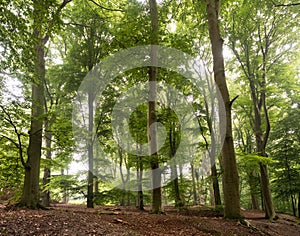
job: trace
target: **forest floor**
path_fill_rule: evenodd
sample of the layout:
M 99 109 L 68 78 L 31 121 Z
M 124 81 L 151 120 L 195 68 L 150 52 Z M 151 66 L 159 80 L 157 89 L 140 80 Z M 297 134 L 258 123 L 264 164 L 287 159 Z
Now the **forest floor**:
M 263 235 L 274 236 L 300 236 L 300 219 L 287 215 L 279 214 L 279 219 L 275 221 L 270 221 L 263 218 L 264 214 L 260 211 L 243 211 L 245 218 L 245 224 L 235 221 L 224 220 L 221 214 L 204 207 L 192 207 L 184 211 L 178 211 L 170 206 L 165 209 L 165 214 L 159 215 L 150 214 L 146 211 L 140 211 L 132 207 L 97 207 L 93 209 L 87 209 L 81 205 L 66 205 L 58 204 L 50 208 L 50 210 L 35 210 L 21 209 L 7 210 L 4 205 L 0 205 L 0 235 L 34 235 L 38 236 L 55 235 L 76 235 L 80 236 L 105 235 L 171 235 L 183 235 L 181 236 L 196 235 L 204 236 L 213 235 L 222 235 L 259 236 Z

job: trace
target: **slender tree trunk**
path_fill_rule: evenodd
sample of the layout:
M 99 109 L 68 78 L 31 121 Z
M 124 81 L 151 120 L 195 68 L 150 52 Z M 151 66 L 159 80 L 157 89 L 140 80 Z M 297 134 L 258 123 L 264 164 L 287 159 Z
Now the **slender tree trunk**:
M 201 196 L 202 190 L 200 181 L 200 177 L 199 172 L 196 168 L 195 170 L 195 174 L 196 184 L 197 193 L 198 205 L 201 205 Z
M 292 183 L 291 172 L 290 167 L 288 161 L 288 155 L 289 154 L 285 153 L 285 166 L 287 173 L 288 182 L 290 195 L 292 204 L 292 209 L 294 217 L 295 216 L 297 215 L 296 212 L 296 195 L 294 198 L 292 191 L 293 188 Z M 284 146 L 285 150 L 289 149 L 288 148 L 287 145 Z
M 50 161 L 52 157 L 52 150 L 51 152 L 52 144 L 52 135 L 51 131 L 49 131 L 50 128 L 47 121 L 46 122 L 45 127 L 46 133 L 45 137 L 46 137 L 45 141 L 46 147 L 46 159 Z M 43 184 L 43 188 L 47 188 L 50 182 L 51 172 L 50 168 L 49 167 L 45 167 L 44 169 Z M 48 207 L 50 206 L 50 192 L 49 187 L 48 189 L 43 191 L 43 198 L 42 202 L 43 206 Z
M 142 182 L 143 172 L 143 165 L 140 155 L 138 158 L 137 169 L 137 173 L 138 189 L 138 198 L 137 196 L 138 203 L 137 201 L 138 209 L 140 210 L 144 210 L 143 192 Z M 139 146 L 142 147 L 142 145 Z
M 119 159 L 119 170 L 121 178 L 122 184 L 121 194 L 120 205 L 123 206 L 125 205 L 125 181 L 123 172 L 122 168 L 123 164 L 123 155 L 121 147 L 119 145 L 118 149 Z
M 197 189 L 196 186 L 195 173 L 194 166 L 191 162 L 192 181 L 192 185 L 193 197 L 193 205 L 198 205 Z
M 152 213 L 161 213 L 162 211 L 161 181 L 161 174 L 159 170 L 159 162 L 157 146 L 157 118 L 156 109 L 157 85 L 156 87 L 158 68 L 154 66 L 150 66 L 148 74 L 149 78 L 149 90 L 148 113 L 148 138 L 150 157 L 150 164 L 152 171 L 152 196 L 151 209 Z M 150 36 L 151 42 L 151 60 L 152 64 L 157 65 L 158 50 L 156 45 L 158 44 L 158 13 L 156 0 L 149 0 L 150 11 L 151 23 L 151 32 Z
M 90 90 L 88 93 L 88 102 L 89 122 L 89 126 L 88 131 L 89 129 L 88 140 L 88 178 L 87 205 L 88 208 L 92 208 L 94 207 L 94 203 L 93 198 L 94 200 L 93 185 L 93 158 L 94 160 L 93 153 L 93 134 L 92 136 L 93 128 L 93 118 L 94 120 L 93 113 L 94 115 L 93 107 L 94 97 L 92 92 Z
M 254 127 L 256 142 L 257 153 L 263 157 L 267 157 L 266 148 L 269 136 L 271 125 L 270 127 L 270 123 L 268 111 L 266 103 L 266 87 L 267 65 L 267 59 L 268 49 L 269 45 L 261 40 L 262 36 L 259 27 L 258 34 L 259 32 L 260 46 L 261 52 L 263 56 L 262 69 L 262 76 L 259 89 L 255 84 L 255 78 L 248 67 L 249 75 L 248 77 L 250 86 L 251 96 L 252 102 L 253 102 L 255 122 Z M 264 202 L 265 218 L 269 219 L 273 219 L 276 215 L 273 203 L 271 192 L 269 179 L 268 168 L 267 164 L 260 162 L 260 172 L 263 201 Z M 265 123 L 264 125 L 265 127 L 263 132 L 262 119 Z
M 175 126 L 172 122 L 170 125 L 169 134 L 169 138 L 170 158 L 172 159 L 171 162 L 171 176 L 173 180 L 173 188 L 175 195 L 175 206 L 176 208 L 180 208 L 184 206 L 183 202 L 180 196 L 179 184 L 178 179 L 177 165 L 174 159 L 174 158 L 176 151 L 176 141 L 175 130 Z
M 209 129 L 211 141 L 211 150 L 209 150 L 209 145 L 206 141 L 206 150 L 208 151 L 210 159 L 211 169 L 211 174 L 213 186 L 213 195 L 214 203 L 211 205 L 217 206 L 221 205 L 221 198 L 219 185 L 218 176 L 216 165 L 216 143 L 215 134 L 212 126 L 212 117 L 216 117 L 214 106 L 214 100 L 212 100 L 211 103 L 211 113 L 210 115 L 210 110 L 207 102 L 205 102 L 206 121 Z M 208 100 L 204 90 L 205 101 L 206 101 Z M 213 83 L 213 81 L 209 81 L 209 83 Z M 212 92 L 212 88 L 210 88 L 211 93 Z M 209 78 L 207 78 L 208 82 Z
M 94 193 L 97 194 L 99 193 L 99 179 L 97 178 L 95 179 L 94 188 Z
M 294 215 L 296 217 L 297 216 L 296 211 L 296 197 L 293 196 L 293 194 L 290 195 L 292 204 L 293 217 Z
M 210 132 L 212 149 L 211 150 L 209 154 L 210 155 L 211 173 L 213 188 L 214 199 L 214 203 L 215 207 L 218 206 L 222 205 L 220 191 L 219 185 L 218 176 L 216 165 L 216 151 L 215 149 L 216 145 L 215 134 L 212 127 L 212 122 L 208 117 L 208 123 Z M 207 112 L 207 116 L 209 115 L 208 112 L 208 107 L 206 107 Z
M 269 178 L 267 167 L 267 165 L 260 163 L 261 180 L 262 186 L 262 193 L 265 210 L 265 218 L 269 219 L 273 219 L 275 217 L 275 213 L 272 199 L 270 187 Z
M 177 169 L 176 164 L 172 163 L 171 166 L 171 174 L 173 181 L 172 180 L 173 184 L 173 190 L 175 194 L 175 206 L 176 208 L 180 208 L 183 207 L 183 203 L 180 196 L 179 184 L 178 177 Z
M 258 200 L 254 191 L 250 186 L 251 203 L 251 209 L 258 210 L 259 208 Z
M 211 174 L 213 181 L 213 188 L 214 198 L 214 202 L 215 206 L 218 206 L 222 205 L 221 198 L 220 190 L 219 185 L 216 166 L 214 163 L 211 168 Z
M 131 204 L 131 195 L 129 190 L 126 190 L 127 196 L 127 206 L 130 206 Z M 125 182 L 130 183 L 130 167 L 129 169 L 127 164 L 126 166 L 127 170 L 127 181 Z
M 143 187 L 142 183 L 143 175 L 143 166 L 142 157 L 140 156 L 138 156 L 137 163 L 137 181 L 138 185 L 137 202 L 137 207 L 138 209 L 143 211 L 144 209 L 144 204 Z M 142 145 L 140 144 L 139 143 L 137 147 L 138 149 L 141 156 L 142 154 Z
M 63 190 L 63 200 L 62 200 L 64 204 L 67 204 L 68 202 L 68 191 L 66 185 L 64 185 Z M 63 177 L 65 174 L 64 169 L 61 169 L 61 176 Z
M 206 7 L 208 22 L 209 34 L 211 42 L 214 66 L 214 75 L 216 84 L 220 91 L 222 99 L 225 105 L 226 113 L 226 134 L 224 143 L 222 149 L 222 157 L 224 172 L 223 176 L 223 180 L 224 204 L 225 204 L 224 211 L 224 217 L 233 219 L 234 218 L 241 218 L 240 207 L 239 180 L 235 154 L 234 149 L 232 133 L 231 108 L 231 102 L 229 96 L 228 90 L 225 77 L 225 72 L 223 54 L 223 40 L 221 37 L 218 22 L 218 13 L 220 9 L 220 2 L 217 0 L 206 0 L 207 8 Z M 225 122 L 223 119 L 221 122 Z
M 258 200 L 255 193 L 254 193 L 252 189 L 250 189 L 251 201 L 251 209 L 256 210 L 258 210 L 259 209 Z
M 298 218 L 300 218 L 300 191 L 298 194 Z
M 248 177 L 248 182 L 250 187 L 251 203 L 251 208 L 257 210 L 259 209 L 259 205 L 258 200 L 256 194 L 256 185 L 257 183 L 255 175 L 252 173 L 250 173 Z
M 270 130 L 270 125 L 268 116 L 268 112 L 266 108 L 266 99 L 263 91 L 259 102 L 255 93 L 255 89 L 253 79 L 250 79 L 250 83 L 251 95 L 254 107 L 255 125 L 254 124 L 257 151 L 260 156 L 267 157 L 266 151 L 265 150 Z M 265 213 L 265 218 L 269 219 L 273 219 L 276 215 L 273 204 L 269 180 L 269 177 L 267 164 L 260 162 L 260 166 L 261 192 L 262 192 L 263 202 Z M 266 121 L 266 129 L 265 134 L 262 133 L 261 110 L 263 104 Z M 261 89 L 264 90 L 265 88 Z

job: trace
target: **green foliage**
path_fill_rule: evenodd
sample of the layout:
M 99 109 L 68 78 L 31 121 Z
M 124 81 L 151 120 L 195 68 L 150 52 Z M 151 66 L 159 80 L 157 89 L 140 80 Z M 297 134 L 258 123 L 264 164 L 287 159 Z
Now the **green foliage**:
M 294 213 L 292 208 L 290 202 L 295 200 L 300 191 L 300 155 L 299 157 L 300 149 L 300 135 L 299 137 L 300 126 L 298 121 L 300 117 L 299 114 L 299 107 L 295 107 L 293 108 L 289 108 L 285 116 L 277 123 L 271 136 L 272 140 L 272 148 L 271 152 L 274 159 L 274 163 L 272 164 L 273 176 L 273 180 L 272 182 L 278 208 L 283 212 Z
M 109 190 L 104 190 L 98 193 L 95 193 L 94 196 L 94 203 L 97 205 L 120 205 L 122 199 L 126 201 L 130 200 L 131 204 L 134 204 L 135 202 L 136 196 L 136 192 L 132 192 L 123 190 L 118 188 L 113 188 Z M 150 203 L 150 198 L 151 198 L 150 194 L 144 194 L 144 200 L 146 203 Z
M 51 180 L 49 184 L 45 186 L 44 191 L 47 190 L 51 190 L 51 199 L 56 201 L 63 202 L 65 198 L 80 199 L 84 198 L 86 194 L 86 185 L 85 180 L 79 180 L 78 175 L 63 175 L 65 174 L 55 175 L 55 174 L 51 176 Z
M 82 80 L 91 69 L 104 58 L 120 50 L 134 46 L 149 44 L 150 21 L 148 5 L 138 1 L 113 1 L 100 3 L 109 8 L 117 8 L 121 10 L 106 10 L 89 1 L 75 0 L 65 8 L 61 14 L 56 14 L 61 2 L 53 0 L 34 1 L 22 0 L 1 0 L 0 5 L 0 84 L 0 100 L 2 108 L 0 115 L 0 195 L 9 195 L 13 192 L 19 197 L 24 174 L 18 146 L 26 161 L 26 151 L 30 118 L 30 84 L 33 80 L 35 58 L 33 46 L 37 39 L 32 34 L 35 27 L 51 38 L 45 48 L 47 52 L 46 61 L 47 68 L 45 86 L 46 105 L 47 113 L 41 118 L 49 123 L 44 133 L 52 133 L 52 148 L 43 148 L 43 156 L 50 149 L 53 159 L 42 159 L 41 167 L 50 167 L 54 174 L 66 169 L 72 161 L 74 153 L 82 155 L 82 161 L 86 156 L 79 150 L 75 150 L 75 142 L 72 131 L 72 103 Z M 241 195 L 242 206 L 249 207 L 250 202 L 249 194 L 252 189 L 259 196 L 259 163 L 271 165 L 272 190 L 276 196 L 276 204 L 299 193 L 300 166 L 299 161 L 300 146 L 299 109 L 299 35 L 298 24 L 299 12 L 293 8 L 275 8 L 271 2 L 263 0 L 251 1 L 237 0 L 239 1 L 225 1 L 221 10 L 221 29 L 226 46 L 231 48 L 235 57 L 229 54 L 226 66 L 230 85 L 231 97 L 240 96 L 233 104 L 234 128 L 239 169 L 242 186 Z M 120 164 L 130 170 L 130 175 L 135 177 L 135 170 L 140 168 L 149 169 L 149 157 L 141 157 L 124 152 L 114 139 L 111 125 L 112 111 L 117 101 L 129 88 L 138 83 L 147 81 L 147 69 L 137 68 L 116 77 L 107 87 L 99 99 L 95 113 L 96 134 L 104 153 L 95 153 L 94 170 L 100 182 L 99 191 L 95 196 L 95 204 L 119 204 L 122 198 L 129 198 L 133 202 L 136 194 L 108 186 L 112 182 L 111 173 L 116 173 Z M 205 1 L 164 1 L 159 4 L 159 43 L 197 56 L 207 67 L 209 76 L 212 70 L 209 39 L 205 17 Z M 164 126 L 167 132 L 167 137 L 160 151 L 160 165 L 169 161 L 181 142 L 187 145 L 193 142 L 197 147 L 195 161 L 196 166 L 200 165 L 201 159 L 200 153 L 211 143 L 209 122 L 211 117 L 202 98 L 204 91 L 199 91 L 186 79 L 174 72 L 166 69 L 159 69 L 158 80 L 166 83 L 190 98 L 201 128 L 198 140 L 182 140 L 180 122 L 174 111 L 162 104 L 157 105 L 158 119 Z M 271 143 L 267 146 L 268 158 L 257 156 L 254 129 L 253 110 L 248 83 L 252 77 L 258 95 L 265 88 L 271 124 Z M 68 175 L 54 175 L 44 190 L 51 190 L 51 196 L 60 202 L 65 197 L 82 198 L 86 196 L 86 180 L 81 177 Z M 141 104 L 130 116 L 130 134 L 138 144 L 147 144 L 147 104 Z M 12 75 L 23 83 L 25 102 L 13 101 L 3 102 L 4 79 Z M 179 188 L 186 204 L 192 203 L 192 178 L 188 175 L 179 179 Z M 168 182 L 164 189 L 169 203 L 175 200 L 175 194 L 172 182 Z M 262 66 L 267 58 L 267 85 L 262 85 Z M 146 192 L 144 196 L 145 203 L 150 203 L 150 193 Z M 126 185 L 136 184 L 136 179 L 131 178 Z M 207 178 L 204 185 L 208 187 L 211 179 Z M 38 17 L 38 22 L 33 22 L 34 16 Z M 166 102 L 171 103 L 173 98 L 168 98 Z M 122 163 L 119 151 L 122 151 Z M 263 49 L 267 55 L 264 59 Z M 21 142 L 21 147 L 18 140 L 18 134 Z M 261 128 L 265 128 L 264 121 Z
M 193 204 L 192 187 L 192 180 L 188 178 L 183 177 L 179 177 L 178 181 L 179 183 L 179 187 L 180 197 L 184 204 L 185 205 L 191 205 Z M 174 188 L 174 182 L 169 180 L 163 188 L 163 192 L 164 191 L 167 197 L 168 204 L 175 204 L 176 195 Z
M 22 163 L 22 158 L 26 159 L 26 149 L 28 141 L 29 117 L 27 110 L 29 105 L 25 102 L 20 102 L 16 100 L 7 100 L 8 103 L 0 104 L 0 124 L 2 128 L 0 134 L 0 191 L 0 195 L 9 195 L 14 192 L 14 199 L 16 200 L 20 197 L 21 191 L 20 184 L 21 186 L 23 182 L 24 171 Z

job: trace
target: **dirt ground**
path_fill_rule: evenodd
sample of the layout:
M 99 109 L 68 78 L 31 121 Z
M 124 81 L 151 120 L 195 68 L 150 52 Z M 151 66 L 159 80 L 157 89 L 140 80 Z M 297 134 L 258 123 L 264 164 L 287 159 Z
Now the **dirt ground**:
M 184 236 L 193 235 L 209 236 L 207 235 L 258 236 L 262 235 L 275 236 L 300 236 L 300 219 L 291 216 L 280 214 L 278 220 L 272 222 L 263 218 L 264 214 L 260 211 L 243 211 L 245 218 L 245 225 L 235 221 L 228 221 L 223 219 L 221 214 L 208 209 L 196 207 L 192 207 L 184 211 L 178 211 L 171 207 L 165 208 L 165 215 L 156 215 L 150 214 L 146 211 L 142 212 L 132 207 L 97 207 L 94 209 L 86 209 L 85 206 L 75 205 L 63 205 L 59 204 L 50 208 L 50 210 L 29 210 L 25 209 L 9 210 L 5 210 L 4 205 L 0 205 L 0 235 L 34 235 L 38 236 L 55 235 L 76 235 L 80 236 L 105 235 L 180 235 Z

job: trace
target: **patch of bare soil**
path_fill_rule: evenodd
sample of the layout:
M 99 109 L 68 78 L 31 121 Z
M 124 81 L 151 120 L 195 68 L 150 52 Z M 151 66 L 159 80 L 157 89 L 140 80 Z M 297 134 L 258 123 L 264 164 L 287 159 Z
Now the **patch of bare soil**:
M 56 235 L 91 235 L 171 235 L 181 235 L 185 236 L 192 235 L 199 236 L 224 235 L 256 236 L 267 235 L 278 236 L 300 236 L 300 230 L 299 219 L 285 215 L 279 215 L 280 219 L 273 222 L 263 219 L 263 213 L 259 211 L 244 211 L 246 225 L 235 221 L 230 221 L 222 219 L 222 214 L 204 208 L 194 207 L 184 211 L 178 211 L 173 208 L 167 207 L 165 215 L 156 215 L 150 214 L 146 211 L 142 212 L 132 207 L 97 207 L 94 209 L 86 209 L 85 206 L 73 205 L 61 205 L 59 204 L 50 208 L 50 210 L 36 210 L 20 209 L 7 211 L 0 204 L 0 235 L 35 235 L 39 236 Z

